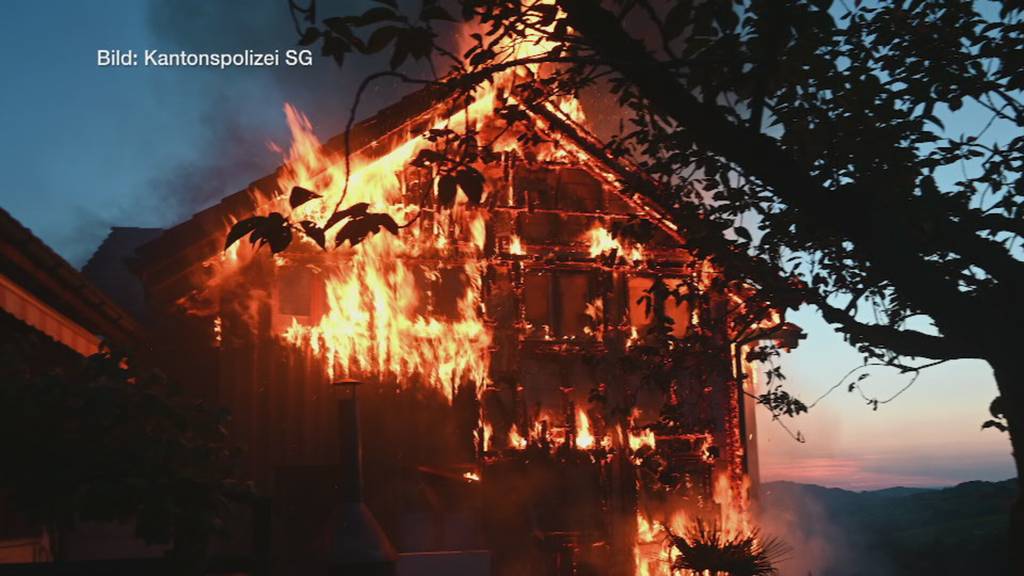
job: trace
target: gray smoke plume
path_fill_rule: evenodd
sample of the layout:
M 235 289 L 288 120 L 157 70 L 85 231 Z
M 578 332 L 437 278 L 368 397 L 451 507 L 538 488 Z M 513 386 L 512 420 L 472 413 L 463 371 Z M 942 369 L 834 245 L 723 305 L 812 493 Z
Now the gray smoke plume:
M 287 101 L 307 114 L 322 141 L 343 131 L 358 83 L 368 74 L 384 68 L 383 60 L 362 57 L 352 58 L 341 68 L 330 58 L 320 58 L 318 46 L 314 46 L 314 64 L 308 67 L 286 66 L 194 71 L 189 77 L 189 85 L 182 88 L 182 97 L 199 98 L 205 103 L 200 117 L 203 125 L 202 139 L 194 143 L 195 158 L 154 177 L 155 193 L 167 199 L 168 207 L 178 220 L 246 186 L 250 182 L 271 172 L 280 162 L 280 155 L 267 147 L 270 140 L 287 149 L 288 139 L 282 108 Z M 260 0 L 246 3 L 151 0 L 148 6 L 148 24 L 160 50 L 207 52 L 273 51 L 297 48 L 297 35 L 286 0 Z M 396 100 L 412 87 L 381 84 L 378 94 L 365 97 L 358 116 L 363 117 Z M 318 20 L 334 15 L 362 13 L 371 3 L 367 0 L 319 5 Z

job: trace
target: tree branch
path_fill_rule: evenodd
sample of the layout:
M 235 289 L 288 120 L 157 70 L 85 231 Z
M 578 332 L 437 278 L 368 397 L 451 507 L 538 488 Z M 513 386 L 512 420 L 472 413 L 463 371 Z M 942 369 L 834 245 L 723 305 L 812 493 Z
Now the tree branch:
M 685 128 L 707 150 L 728 159 L 771 188 L 784 203 L 799 213 L 802 220 L 850 239 L 872 265 L 941 325 L 964 330 L 981 326 L 978 304 L 966 295 L 937 268 L 920 257 L 924 252 L 905 229 L 906 220 L 901 214 L 891 213 L 892 207 L 867 205 L 851 190 L 842 194 L 827 189 L 812 178 L 808 169 L 793 158 L 770 137 L 729 121 L 715 105 L 702 103 L 665 67 L 647 51 L 641 43 L 627 34 L 617 19 L 598 4 L 585 0 L 565 0 L 561 5 L 566 12 L 568 23 L 587 40 L 591 48 L 617 68 L 619 73 L 638 88 L 650 105 Z
M 838 331 L 847 335 L 852 344 L 866 344 L 885 348 L 899 355 L 943 360 L 980 357 L 980 350 L 976 350 L 974 345 L 947 337 L 930 335 L 916 331 L 860 322 L 843 310 L 832 306 L 822 299 L 813 302 L 820 310 L 827 323 L 838 325 Z

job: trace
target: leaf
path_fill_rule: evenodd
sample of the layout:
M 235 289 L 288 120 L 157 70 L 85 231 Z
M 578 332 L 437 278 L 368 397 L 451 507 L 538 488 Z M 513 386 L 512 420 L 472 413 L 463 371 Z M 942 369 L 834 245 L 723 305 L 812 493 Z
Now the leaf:
M 741 226 L 734 226 L 734 232 L 736 236 L 748 242 L 752 242 L 752 238 L 750 233 L 745 227 Z
M 469 63 L 472 66 L 478 66 L 493 59 L 497 56 L 493 49 L 484 49 L 474 55 L 470 58 Z
M 298 208 L 298 207 L 315 198 L 322 198 L 319 194 L 305 188 L 298 186 L 294 186 L 291 191 L 289 202 L 292 209 Z
M 393 10 L 383 6 L 371 8 L 358 17 L 354 23 L 355 26 L 360 27 L 387 21 L 400 21 L 401 17 Z
M 358 217 L 366 214 L 369 207 L 368 203 L 363 202 L 354 204 L 343 210 L 341 210 L 332 214 L 324 226 L 324 231 L 329 229 L 342 220 L 349 217 Z
M 292 232 L 288 221 L 279 213 L 275 212 L 268 215 L 267 220 L 262 227 L 256 229 L 252 235 L 251 240 L 258 235 L 260 242 L 269 244 L 272 253 L 278 253 L 284 250 L 290 245 L 292 238 Z
M 537 3 L 532 7 L 532 11 L 537 13 L 539 15 L 539 19 L 536 25 L 542 27 L 547 27 L 552 23 L 557 14 L 557 7 L 552 4 L 541 4 Z
M 266 222 L 267 218 L 263 216 L 254 216 L 235 223 L 232 227 L 226 239 L 224 248 L 225 250 L 241 238 L 255 230 L 257 227 L 261 226 Z
M 1008 427 L 1004 424 L 995 420 L 987 420 L 982 424 L 981 429 L 994 428 L 1002 432 L 1006 432 Z
M 325 230 L 316 225 L 316 223 L 308 220 L 305 220 L 299 223 L 304 232 L 319 245 L 322 249 L 326 250 Z
M 455 177 L 459 186 L 473 205 L 479 205 L 483 195 L 484 177 L 478 170 L 472 167 L 466 167 L 461 169 L 457 172 Z
M 435 36 L 431 30 L 426 27 L 418 26 L 407 29 L 404 33 L 403 36 L 410 55 L 414 58 L 418 60 L 429 56 L 433 49 L 433 41 Z
M 397 236 L 399 228 L 397 224 L 390 215 L 379 213 L 367 213 L 354 218 L 344 225 L 335 238 L 335 245 L 339 246 L 347 240 L 353 248 L 364 240 L 367 236 L 377 233 L 382 227 Z
M 421 150 L 410 164 L 415 167 L 424 168 L 429 167 L 431 164 L 440 163 L 447 158 L 443 153 L 428 148 Z M 434 133 L 436 131 L 432 130 L 427 138 L 435 141 L 442 136 Z
M 436 20 L 456 21 L 447 10 L 440 6 L 436 5 L 428 5 L 423 8 L 420 15 L 420 19 L 424 21 Z
M 273 212 L 264 217 L 257 216 L 238 222 L 232 228 L 226 241 L 225 249 L 247 233 L 251 244 L 261 247 L 265 244 L 269 244 L 272 252 L 277 253 L 287 248 L 292 239 L 291 224 L 281 213 Z
M 388 231 L 393 235 L 398 235 L 400 227 L 389 214 L 375 214 L 378 218 L 381 226 Z
M 409 46 L 407 38 L 404 34 L 399 34 L 395 41 L 395 47 L 389 62 L 390 69 L 395 70 L 401 66 L 407 58 L 409 54 Z
M 440 177 L 438 181 L 438 186 L 437 201 L 439 205 L 446 207 L 451 207 L 454 202 L 457 190 L 457 182 L 456 177 L 450 174 L 445 174 Z
M 315 27 L 307 27 L 305 31 L 299 40 L 298 44 L 302 46 L 309 46 L 315 43 L 320 37 L 321 33 L 319 29 Z
M 672 40 L 681 34 L 690 20 L 690 16 L 691 4 L 684 2 L 679 2 L 666 14 L 664 26 L 664 32 L 665 40 L 669 41 Z
M 321 55 L 327 57 L 332 57 L 339 66 L 343 64 L 346 53 L 351 52 L 351 45 L 336 34 L 325 34 L 323 43 L 321 49 Z
M 391 25 L 379 27 L 372 33 L 363 51 L 366 54 L 373 54 L 382 50 L 396 38 L 400 28 Z
M 1005 417 L 1005 411 L 1004 402 L 1002 396 L 996 396 L 990 404 L 989 410 L 991 415 L 996 418 L 1000 418 L 1000 419 Z
M 356 21 L 359 17 L 332 17 L 323 20 L 323 24 L 327 27 L 328 30 L 343 38 L 352 38 L 353 34 L 351 29 L 350 24 Z

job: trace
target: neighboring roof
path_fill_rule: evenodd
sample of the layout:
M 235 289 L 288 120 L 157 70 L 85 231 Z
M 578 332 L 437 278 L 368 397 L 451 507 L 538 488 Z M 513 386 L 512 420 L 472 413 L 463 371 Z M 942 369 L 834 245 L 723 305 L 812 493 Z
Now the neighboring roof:
M 137 324 L 129 315 L 89 281 L 78 271 L 7 212 L 0 208 L 0 274 L 4 279 L 4 299 L 0 304 L 9 313 L 60 341 L 61 329 L 73 330 L 73 324 L 85 329 L 75 333 L 75 338 L 87 338 L 84 334 L 90 334 L 99 340 L 105 338 L 115 345 L 128 349 L 137 347 L 141 332 Z M 64 343 L 77 350 L 86 345 L 70 337 Z
M 112 227 L 108 235 L 81 270 L 83 275 L 137 320 L 141 321 L 146 318 L 145 296 L 141 280 L 129 269 L 129 262 L 138 247 L 158 237 L 164 230 L 160 228 Z
M 221 202 L 194 215 L 138 249 L 132 267 L 147 286 L 162 285 L 171 294 L 179 296 L 190 287 L 189 270 L 223 250 L 223 240 L 232 224 L 253 214 L 270 199 L 277 187 L 277 175 L 283 167 L 279 167 L 275 172 L 251 183 L 247 188 L 224 198 Z M 348 137 L 353 156 L 377 157 L 387 151 L 395 141 L 394 136 L 407 137 L 427 131 L 440 106 L 456 107 L 459 101 L 445 101 L 452 93 L 452 89 L 431 85 L 411 94 L 367 119 L 354 125 Z M 552 129 L 565 135 L 582 150 L 639 193 L 625 194 L 616 188 L 612 190 L 641 214 L 651 220 L 677 241 L 681 241 L 680 232 L 656 205 L 645 198 L 655 187 L 640 170 L 606 153 L 597 138 L 578 125 L 545 105 L 532 104 L 525 107 L 546 121 Z M 344 151 L 346 136 L 342 133 L 322 145 L 327 153 L 339 155 Z

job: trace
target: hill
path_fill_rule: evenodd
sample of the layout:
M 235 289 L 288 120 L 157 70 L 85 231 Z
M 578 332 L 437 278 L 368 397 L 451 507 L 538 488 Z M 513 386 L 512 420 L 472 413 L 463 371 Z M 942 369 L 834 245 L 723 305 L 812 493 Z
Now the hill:
M 788 482 L 764 483 L 761 488 L 762 523 L 767 533 L 782 537 L 794 547 L 792 558 L 779 567 L 786 576 L 877 576 L 926 574 L 930 576 L 974 574 L 998 575 L 1007 574 L 1006 562 L 1008 513 L 1016 494 L 1016 479 L 999 482 L 969 482 L 943 489 L 897 488 L 861 492 Z

